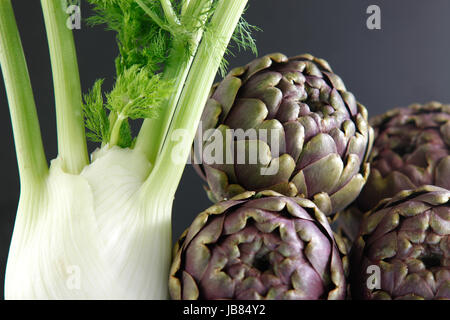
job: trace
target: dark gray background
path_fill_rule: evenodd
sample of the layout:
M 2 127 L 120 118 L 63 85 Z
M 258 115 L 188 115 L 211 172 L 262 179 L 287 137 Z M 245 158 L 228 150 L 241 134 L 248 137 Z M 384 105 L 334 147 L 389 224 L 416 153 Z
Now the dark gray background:
M 334 71 L 342 77 L 348 89 L 353 92 L 359 101 L 366 105 L 371 115 L 376 115 L 395 106 L 403 106 L 415 102 L 426 102 L 432 100 L 450 102 L 450 19 L 450 0 L 386 0 L 380 1 L 346 0 L 251 0 L 245 17 L 251 24 L 259 26 L 264 31 L 255 34 L 260 55 L 279 51 L 291 56 L 307 52 L 328 60 Z M 56 132 L 51 72 L 43 20 L 38 0 L 13 0 L 17 19 L 28 63 L 40 119 L 42 134 L 48 159 L 53 159 L 57 155 Z M 4 87 L 0 82 L 0 164 L 0 295 L 3 296 L 3 278 L 19 193 L 18 174 L 12 133 Z M 104 32 L 102 27 L 90 28 L 83 23 L 82 29 L 74 31 L 83 91 L 86 92 L 97 78 L 106 78 L 105 87 L 111 87 L 114 74 L 113 61 L 117 54 L 114 32 Z M 173 217 L 173 238 L 176 239 L 196 215 L 211 204 L 204 193 L 201 180 L 197 177 L 191 166 L 187 166 L 174 202 Z M 380 5 L 382 12 L 382 30 L 371 31 L 366 28 L 366 8 L 372 4 Z M 230 68 L 245 64 L 254 58 L 250 53 L 239 53 L 234 57 L 229 57 Z M 88 4 L 82 2 L 81 14 L 84 18 L 91 15 Z

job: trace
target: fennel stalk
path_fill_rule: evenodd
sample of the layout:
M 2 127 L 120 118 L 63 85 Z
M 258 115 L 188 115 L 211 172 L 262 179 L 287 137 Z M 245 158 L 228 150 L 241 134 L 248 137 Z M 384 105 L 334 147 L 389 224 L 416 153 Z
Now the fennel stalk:
M 117 32 L 120 55 L 116 61 L 117 77 L 115 87 L 108 93 L 103 94 L 100 79 L 82 102 L 78 69 L 72 32 L 66 28 L 66 14 L 60 0 L 41 0 L 48 39 L 54 84 L 58 142 L 58 157 L 52 161 L 48 170 L 41 137 L 38 119 L 25 59 L 10 0 L 0 0 L 0 62 L 6 87 L 14 133 L 20 175 L 21 193 L 6 271 L 5 294 L 6 299 L 163 299 L 167 297 L 167 285 L 171 251 L 171 213 L 173 198 L 186 163 L 175 159 L 187 159 L 196 130 L 213 81 L 227 47 L 248 0 L 184 0 L 177 8 L 172 1 L 124 0 L 118 1 L 90 0 L 98 13 L 95 23 L 106 23 Z M 136 140 L 131 137 L 128 120 L 147 118 Z M 103 144 L 88 159 L 85 137 L 85 124 L 88 136 Z M 146 48 L 137 43 L 140 37 L 155 46 Z M 181 129 L 183 133 L 182 144 L 176 140 Z

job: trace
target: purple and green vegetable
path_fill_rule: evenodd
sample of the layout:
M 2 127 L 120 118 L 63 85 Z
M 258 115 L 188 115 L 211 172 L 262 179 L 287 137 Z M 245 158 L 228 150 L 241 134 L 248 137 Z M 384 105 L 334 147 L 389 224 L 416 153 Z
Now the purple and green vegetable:
M 350 93 L 325 60 L 306 54 L 289 58 L 281 53 L 266 55 L 229 72 L 220 83 L 212 85 L 218 71 L 224 72 L 227 66 L 224 56 L 232 39 L 239 47 L 257 51 L 250 32 L 257 29 L 241 18 L 248 0 L 88 0 L 96 14 L 88 20 L 116 32 L 119 55 L 114 62 L 116 73 L 112 90 L 104 91 L 102 78 L 96 81 L 89 92 L 82 94 L 72 31 L 66 27 L 67 13 L 62 0 L 41 0 L 52 67 L 57 127 L 58 156 L 47 165 L 30 79 L 11 0 L 0 0 L 0 61 L 10 109 L 20 177 L 21 191 L 6 270 L 5 291 L 6 299 L 166 299 L 344 299 L 450 299 L 450 107 L 436 102 L 395 109 L 369 120 L 367 109 Z M 199 214 L 172 249 L 171 238 L 173 200 L 189 155 L 206 184 L 205 189 L 214 205 Z M 137 136 L 132 135 L 131 122 L 144 119 Z M 100 144 L 92 154 L 88 155 L 86 138 Z M 256 149 L 256 162 L 247 161 Z

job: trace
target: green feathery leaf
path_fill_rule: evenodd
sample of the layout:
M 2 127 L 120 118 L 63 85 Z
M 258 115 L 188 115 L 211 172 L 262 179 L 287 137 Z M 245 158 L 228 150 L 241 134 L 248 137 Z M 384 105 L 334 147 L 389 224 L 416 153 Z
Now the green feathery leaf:
M 120 55 L 116 65 L 118 74 L 134 65 L 145 66 L 154 72 L 160 70 L 163 63 L 167 60 L 167 56 L 173 36 L 165 30 L 170 27 L 165 21 L 159 0 L 141 0 L 149 10 L 163 22 L 162 27 L 145 12 L 135 0 L 88 0 L 92 5 L 96 15 L 88 18 L 88 23 L 92 25 L 106 24 L 108 30 L 112 30 L 117 32 L 117 39 Z
M 251 50 L 253 54 L 257 56 L 258 54 L 256 43 L 255 39 L 252 37 L 252 33 L 262 31 L 259 27 L 249 24 L 242 16 L 237 26 L 233 35 L 232 40 L 237 46 L 239 51 L 244 50 Z
M 94 141 L 109 142 L 120 145 L 130 145 L 132 139 L 129 124 L 129 119 L 155 118 L 159 115 L 161 106 L 171 93 L 174 79 L 165 80 L 164 69 L 170 60 L 171 66 L 175 62 L 181 65 L 193 55 L 196 47 L 193 43 L 199 28 L 205 30 L 203 40 L 211 45 L 211 50 L 216 50 L 219 43 L 220 50 L 227 48 L 227 42 L 216 38 L 214 30 L 210 30 L 210 20 L 217 7 L 218 0 L 203 0 L 193 1 L 183 10 L 184 1 L 171 1 L 172 7 L 164 1 L 164 10 L 160 0 L 88 0 L 96 14 L 87 20 L 91 25 L 106 24 L 107 28 L 117 33 L 117 41 L 120 55 L 116 58 L 116 82 L 111 92 L 105 94 L 106 100 L 104 102 L 101 90 L 101 81 L 96 83 L 91 91 L 85 98 L 85 115 L 89 138 Z M 250 48 L 256 54 L 255 42 L 251 36 L 251 31 L 260 30 L 241 19 L 235 31 L 233 38 L 239 50 Z M 223 58 L 220 68 L 221 75 L 225 74 L 227 63 Z M 109 110 L 108 118 L 105 108 Z M 233 54 L 227 50 L 227 54 Z
M 106 94 L 107 102 L 106 107 L 110 110 L 125 118 L 135 119 L 148 118 L 153 118 L 157 115 L 160 104 L 168 97 L 171 92 L 171 82 L 163 80 L 159 74 L 153 75 L 148 68 L 140 68 L 136 64 L 125 71 L 117 77 L 116 82 L 111 92 Z
M 94 142 L 100 142 L 109 140 L 109 123 L 108 118 L 105 111 L 103 98 L 102 94 L 101 87 L 103 83 L 103 79 L 101 79 L 96 81 L 93 87 L 88 94 L 84 95 L 84 102 L 83 107 L 85 122 L 86 129 L 88 130 L 86 134 L 89 139 Z
M 224 56 L 221 60 L 219 68 L 219 72 L 222 77 L 226 74 L 228 67 L 228 62 L 225 56 L 228 55 L 235 56 L 232 50 L 233 46 L 233 42 L 237 47 L 238 51 L 247 50 L 251 50 L 253 54 L 258 55 L 255 39 L 252 36 L 252 32 L 257 31 L 261 31 L 261 29 L 248 23 L 242 16 L 239 22 L 236 27 L 230 43 L 228 44 L 223 41 L 214 37 L 216 33 L 207 26 L 203 41 L 206 41 L 207 44 L 211 43 L 211 49 L 218 44 L 226 47 Z
M 225 54 L 221 61 L 219 68 L 219 72 L 222 77 L 226 75 L 228 68 L 229 63 L 225 56 L 228 55 L 235 56 L 235 54 L 232 50 L 234 44 L 236 45 L 239 52 L 249 50 L 257 57 L 258 53 L 255 40 L 252 36 L 252 32 L 257 31 L 261 31 L 261 29 L 256 26 L 250 25 L 242 15 L 239 22 L 237 25 L 233 35 L 230 42 L 225 51 Z
M 154 75 L 146 68 L 140 68 L 136 64 L 125 71 L 117 77 L 116 82 L 111 92 L 106 93 L 106 102 L 104 101 L 101 88 L 103 80 L 97 80 L 89 93 L 84 96 L 84 111 L 86 128 L 88 129 L 87 136 L 92 142 L 105 142 L 109 141 L 114 123 L 118 117 L 123 121 L 120 128 L 120 139 L 118 145 L 123 146 L 129 146 L 132 140 L 128 119 L 136 120 L 146 118 L 153 118 L 158 116 L 161 104 L 171 93 L 172 84 L 170 81 L 162 80 L 160 75 Z M 106 109 L 113 113 L 114 117 L 108 117 Z M 113 123 L 109 123 L 111 119 Z

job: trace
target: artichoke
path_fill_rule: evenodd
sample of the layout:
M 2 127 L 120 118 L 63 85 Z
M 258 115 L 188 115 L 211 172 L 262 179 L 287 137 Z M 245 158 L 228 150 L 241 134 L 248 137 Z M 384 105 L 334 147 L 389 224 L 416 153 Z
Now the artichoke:
M 351 256 L 352 297 L 358 299 L 450 299 L 450 191 L 445 189 L 433 186 L 423 186 L 418 189 L 400 192 L 395 197 L 381 201 L 375 208 L 366 214 L 361 226 L 360 234 L 352 249 Z M 378 275 L 373 271 L 379 269 Z
M 173 299 L 321 299 L 345 299 L 346 283 L 343 267 L 338 250 L 334 243 L 332 233 L 326 217 L 311 200 L 286 197 L 273 191 L 264 191 L 257 194 L 253 192 L 245 192 L 227 201 L 220 202 L 198 215 L 188 230 L 184 232 L 174 249 L 174 258 L 170 273 L 169 288 L 170 294 Z
M 406 108 L 398 108 L 376 117 L 371 120 L 376 136 L 371 157 L 371 173 L 367 182 L 357 201 L 357 207 L 364 212 L 375 206 L 381 199 L 392 197 L 400 191 L 412 189 L 425 185 L 434 185 L 450 189 L 450 106 L 434 102 L 423 105 L 416 104 Z
M 288 59 L 284 54 L 276 53 L 257 59 L 245 66 L 233 69 L 220 83 L 214 85 L 202 117 L 202 129 L 198 133 L 196 141 L 203 141 L 202 150 L 193 150 L 197 172 L 206 180 L 208 195 L 213 202 L 228 199 L 244 191 L 273 190 L 287 196 L 300 196 L 314 201 L 325 214 L 329 215 L 344 208 L 358 196 L 369 174 L 369 165 L 366 161 L 372 144 L 373 130 L 368 124 L 366 109 L 346 89 L 341 79 L 333 73 L 327 62 L 307 54 Z M 223 156 L 220 161 L 204 161 L 209 144 L 216 139 L 216 132 L 223 140 Z M 253 150 L 259 150 L 257 162 L 241 162 L 228 155 L 241 146 L 247 156 Z M 252 129 L 258 133 L 254 136 L 236 135 L 237 130 L 248 132 Z M 278 168 L 270 174 L 260 174 L 272 168 Z M 229 130 L 236 130 L 230 140 L 227 135 Z M 260 134 L 264 128 L 269 134 Z M 235 161 L 225 161 L 230 158 Z

